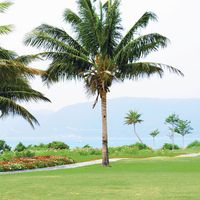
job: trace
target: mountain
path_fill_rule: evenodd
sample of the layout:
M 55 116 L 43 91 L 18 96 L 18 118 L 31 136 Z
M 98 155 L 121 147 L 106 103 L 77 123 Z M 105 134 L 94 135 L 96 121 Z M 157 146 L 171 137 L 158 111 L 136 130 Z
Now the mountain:
M 36 111 L 32 111 L 41 124 L 33 130 L 24 120 L 18 117 L 12 118 L 11 117 L 1 120 L 0 125 L 0 138 L 6 140 L 9 144 L 13 146 L 20 141 L 26 144 L 46 143 L 54 140 L 58 140 L 66 142 L 71 146 L 82 146 L 86 144 L 89 144 L 93 146 L 101 146 L 101 117 L 100 106 L 98 103 L 95 109 L 92 109 L 92 103 L 82 103 L 65 107 L 55 112 L 46 110 Z M 111 146 L 135 143 L 137 141 L 133 134 L 132 126 L 124 125 L 124 117 L 129 110 L 135 110 L 142 114 L 143 122 L 137 126 L 138 132 L 146 143 L 150 145 L 152 143 L 149 134 L 151 131 L 158 128 L 161 132 L 157 139 L 157 145 L 159 146 L 166 142 L 170 142 L 167 136 L 168 132 L 167 126 L 164 123 L 167 116 L 173 113 L 175 113 L 179 115 L 181 119 L 186 119 L 191 121 L 194 129 L 194 134 L 189 135 L 185 138 L 187 143 L 199 138 L 200 129 L 199 125 L 200 119 L 200 99 L 165 99 L 143 98 L 135 98 L 125 97 L 109 100 L 108 103 L 108 122 L 109 142 Z M 176 142 L 180 145 L 180 136 L 176 136 Z

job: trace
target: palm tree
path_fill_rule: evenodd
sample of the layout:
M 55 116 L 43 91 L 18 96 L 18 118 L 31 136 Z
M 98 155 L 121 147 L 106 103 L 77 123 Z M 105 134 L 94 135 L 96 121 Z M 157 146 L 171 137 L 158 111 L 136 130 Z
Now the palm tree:
M 33 60 L 38 58 L 35 56 L 18 56 L 15 52 L 7 50 L 1 47 L 0 48 L 0 118 L 10 114 L 17 114 L 21 116 L 28 121 L 33 128 L 33 123 L 39 124 L 34 116 L 23 107 L 18 104 L 17 101 L 28 101 L 32 100 L 37 101 L 37 100 L 50 101 L 45 97 L 39 92 L 32 89 L 28 82 L 27 78 L 31 77 L 36 74 L 41 74 L 42 71 L 35 69 L 28 68 L 26 65 Z M 12 29 L 12 25 L 4 25 L 0 27 L 0 34 L 5 34 L 9 33 Z M 5 2 L 0 2 L 0 12 L 4 12 L 12 3 L 7 1 Z
M 104 5 L 101 1 L 97 9 L 94 2 L 90 0 L 77 0 L 78 8 L 78 14 L 69 9 L 66 9 L 63 16 L 65 21 L 71 25 L 74 31 L 73 37 L 64 30 L 50 25 L 44 24 L 40 25 L 27 35 L 24 44 L 39 48 L 43 48 L 43 52 L 39 54 L 47 59 L 51 59 L 51 63 L 45 75 L 43 75 L 43 80 L 49 84 L 63 80 L 83 80 L 85 84 L 86 89 L 89 94 L 96 95 L 96 99 L 93 106 L 94 108 L 100 96 L 101 101 L 102 119 L 102 166 L 109 166 L 108 147 L 107 120 L 107 95 L 113 82 L 115 81 L 122 82 L 126 79 L 130 79 L 135 80 L 141 77 L 149 77 L 154 74 L 158 74 L 161 78 L 164 73 L 164 68 L 177 74 L 182 75 L 180 71 L 170 66 L 158 63 L 148 62 L 137 62 L 142 58 L 146 57 L 150 53 L 167 46 L 168 40 L 167 38 L 157 33 L 153 33 L 141 36 L 139 36 L 139 30 L 146 27 L 151 20 L 156 20 L 157 18 L 155 14 L 151 12 L 146 12 L 132 27 L 126 35 L 122 36 L 122 31 L 121 18 L 119 8 L 120 3 L 119 0 L 108 0 Z
M 125 118 L 125 124 L 129 125 L 133 125 L 134 127 L 134 133 L 136 137 L 137 137 L 140 142 L 140 143 L 144 144 L 143 143 L 141 139 L 137 133 L 136 130 L 136 124 L 143 122 L 144 121 L 140 119 L 141 115 L 141 114 L 138 113 L 138 112 L 130 110 L 127 114 L 127 116 Z
M 150 137 L 151 135 L 153 139 L 153 145 L 155 148 L 155 137 L 160 133 L 158 129 L 155 130 L 150 133 Z

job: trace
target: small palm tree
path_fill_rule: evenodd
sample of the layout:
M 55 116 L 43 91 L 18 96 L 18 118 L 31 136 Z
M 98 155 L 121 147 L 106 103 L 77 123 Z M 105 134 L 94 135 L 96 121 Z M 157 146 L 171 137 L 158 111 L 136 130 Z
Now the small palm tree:
M 18 56 L 15 52 L 7 50 L 1 47 L 0 48 L 0 118 L 10 114 L 17 114 L 21 116 L 28 121 L 33 128 L 33 123 L 39 124 L 34 116 L 23 107 L 18 104 L 17 101 L 28 101 L 32 100 L 37 101 L 37 100 L 50 101 L 45 97 L 41 93 L 37 91 L 32 89 L 28 82 L 27 78 L 31 77 L 36 74 L 40 74 L 43 73 L 39 70 L 28 68 L 26 65 L 33 60 L 38 58 L 35 56 Z M 9 33 L 12 29 L 12 25 L 4 25 L 0 27 L 0 34 L 5 34 Z M 7 1 L 5 2 L 0 2 L 0 12 L 4 12 L 12 3 Z
M 153 139 L 153 145 L 155 148 L 155 138 L 158 134 L 159 136 L 159 132 L 160 133 L 158 129 L 155 130 L 150 133 L 150 137 L 151 135 Z
M 141 118 L 140 120 L 141 114 L 137 113 L 139 112 L 134 111 L 130 111 L 126 114 L 128 115 L 125 117 L 125 124 L 129 125 L 133 125 L 134 129 L 134 133 L 135 135 L 141 143 L 143 143 L 141 139 L 136 131 L 136 124 L 143 122 L 143 121 Z
M 66 9 L 63 16 L 65 22 L 70 23 L 74 32 L 73 37 L 64 30 L 47 24 L 43 24 L 36 28 L 26 36 L 25 44 L 44 49 L 40 55 L 47 59 L 51 59 L 51 63 L 43 79 L 48 84 L 57 82 L 63 80 L 83 80 L 88 94 L 96 95 L 96 99 L 93 108 L 100 97 L 101 101 L 102 119 L 102 166 L 109 166 L 108 147 L 107 118 L 107 95 L 110 90 L 111 86 L 115 81 L 122 82 L 126 79 L 138 80 L 138 78 L 149 77 L 154 74 L 158 74 L 161 78 L 164 73 L 164 68 L 177 74 L 182 75 L 180 71 L 170 66 L 158 63 L 148 62 L 139 62 L 140 59 L 145 57 L 150 53 L 167 46 L 168 40 L 167 38 L 157 33 L 153 33 L 141 36 L 138 31 L 146 27 L 151 20 L 155 21 L 157 18 L 155 14 L 151 12 L 146 12 L 131 28 L 123 37 L 122 32 L 123 28 L 121 24 L 121 17 L 119 8 L 120 0 L 109 0 L 104 3 L 100 2 L 97 10 L 95 1 L 87 0 L 77 0 L 78 8 L 78 14 L 69 9 Z

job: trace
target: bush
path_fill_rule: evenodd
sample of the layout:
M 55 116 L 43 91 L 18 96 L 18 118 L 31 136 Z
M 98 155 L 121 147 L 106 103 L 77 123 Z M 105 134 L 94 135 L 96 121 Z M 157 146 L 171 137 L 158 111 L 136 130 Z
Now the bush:
M 0 157 L 0 160 L 7 161 L 9 161 L 13 159 L 15 155 L 16 154 L 12 151 L 6 151 L 2 153 Z
M 48 144 L 48 148 L 53 149 L 69 149 L 69 146 L 63 142 L 55 141 L 52 142 Z
M 41 144 L 37 145 L 30 145 L 26 148 L 28 149 L 31 150 L 48 150 L 48 144 L 39 143 Z
M 186 147 L 189 148 L 200 147 L 200 142 L 199 141 L 195 141 L 191 143 Z
M 25 147 L 21 142 L 18 144 L 17 145 L 14 150 L 14 151 L 19 152 L 21 152 L 25 150 L 26 149 L 26 145 Z
M 81 148 L 84 148 L 82 149 L 89 148 L 91 149 L 92 147 L 88 144 L 87 144 Z
M 152 149 L 145 144 L 141 143 L 137 142 L 139 143 L 136 143 L 132 145 L 130 145 L 130 147 L 135 148 L 139 150 L 148 150 Z
M 101 155 L 101 149 L 95 148 L 77 148 L 73 150 L 74 152 L 79 153 L 79 155 L 85 156 L 90 155 Z
M 179 146 L 175 144 L 174 145 L 169 143 L 165 143 L 162 148 L 162 150 L 173 150 L 173 145 L 174 147 L 175 150 L 179 149 Z
M 0 140 L 0 153 L 2 153 L 6 151 L 10 151 L 11 149 L 12 148 L 8 145 L 6 143 L 4 140 Z
M 35 153 L 30 151 L 31 150 L 24 150 L 26 151 L 16 152 L 15 155 L 17 158 L 26 157 L 30 157 L 28 158 L 35 156 Z

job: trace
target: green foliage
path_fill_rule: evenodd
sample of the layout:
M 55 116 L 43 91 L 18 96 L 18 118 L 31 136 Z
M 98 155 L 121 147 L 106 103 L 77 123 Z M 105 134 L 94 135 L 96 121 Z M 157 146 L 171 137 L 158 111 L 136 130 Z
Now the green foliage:
M 90 148 L 91 149 L 93 147 L 88 144 L 85 145 L 81 148 Z
M 199 141 L 195 141 L 191 143 L 186 147 L 189 148 L 194 148 L 198 147 L 199 149 L 200 145 L 200 142 Z
M 25 150 L 21 151 L 16 151 L 15 156 L 15 157 L 20 158 L 27 157 L 31 157 L 35 156 L 35 153 L 29 150 Z
M 179 146 L 175 144 L 166 143 L 162 146 L 162 150 L 171 150 L 175 149 L 175 150 L 179 149 Z
M 21 142 L 17 144 L 14 150 L 14 151 L 18 152 L 22 152 L 22 151 L 26 150 L 26 146 L 24 144 L 23 146 L 23 142 L 22 144 Z
M 178 134 L 181 134 L 179 135 L 184 136 L 188 134 L 191 134 L 193 129 L 190 124 L 191 124 L 191 122 L 187 120 L 179 120 L 176 127 L 174 131 Z
M 150 136 L 155 137 L 158 135 L 160 134 L 158 133 L 160 133 L 158 129 L 155 130 L 150 133 Z
M 0 153 L 2 153 L 6 151 L 10 151 L 11 149 L 12 148 L 8 145 L 6 143 L 4 140 L 0 140 Z
M 127 114 L 127 116 L 125 118 L 125 124 L 129 125 L 134 124 L 140 123 L 143 122 L 143 121 L 144 120 L 140 119 L 141 115 L 142 114 L 140 114 L 136 111 L 134 111 L 130 110 Z
M 54 141 L 48 144 L 48 148 L 53 149 L 69 149 L 69 146 L 63 142 L 58 141 Z
M 72 151 L 76 153 L 77 153 L 82 156 L 95 155 L 101 155 L 102 154 L 101 149 L 95 148 L 76 148 Z
M 30 145 L 26 148 L 28 149 L 33 150 L 47 150 L 48 148 L 48 144 L 39 143 L 41 144 L 37 145 Z
M 152 149 L 145 144 L 137 142 L 138 143 L 136 143 L 132 145 L 130 145 L 131 148 L 135 148 L 139 150 L 148 150 Z

